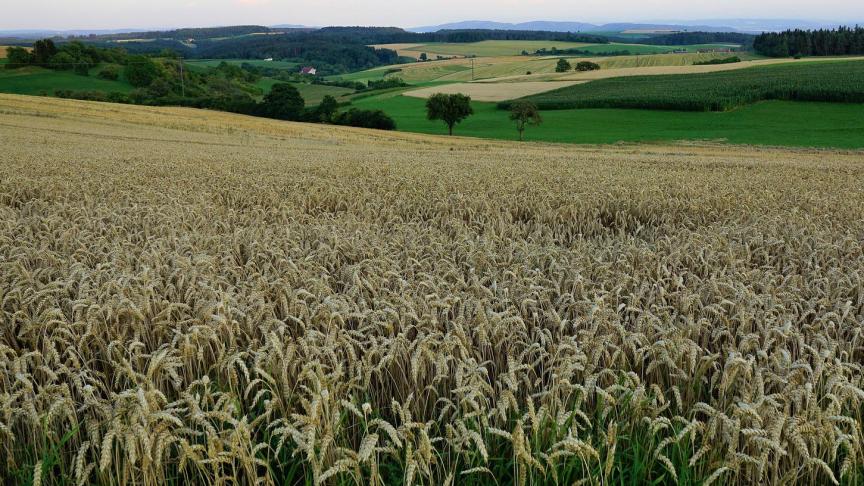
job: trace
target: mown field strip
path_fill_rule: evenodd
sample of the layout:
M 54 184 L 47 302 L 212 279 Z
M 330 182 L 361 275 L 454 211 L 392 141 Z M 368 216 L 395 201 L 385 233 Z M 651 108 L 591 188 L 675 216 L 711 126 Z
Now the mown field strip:
M 427 98 L 436 93 L 454 94 L 459 93 L 466 94 L 476 101 L 493 102 L 504 101 L 542 93 L 582 83 L 585 81 L 550 81 L 545 82 L 501 83 L 457 83 L 408 91 L 403 95 L 418 98 Z

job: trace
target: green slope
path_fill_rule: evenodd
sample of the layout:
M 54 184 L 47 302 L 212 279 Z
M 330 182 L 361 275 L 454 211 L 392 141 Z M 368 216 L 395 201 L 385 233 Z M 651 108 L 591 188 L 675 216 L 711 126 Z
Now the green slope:
M 526 140 L 573 143 L 653 142 L 687 140 L 722 140 L 730 143 L 803 147 L 828 147 L 852 149 L 864 149 L 864 105 L 823 103 L 770 101 L 756 104 L 730 112 L 684 112 L 614 109 L 559 110 L 543 112 L 544 123 L 538 127 L 529 127 L 526 133 Z M 399 130 L 435 134 L 447 134 L 443 123 L 425 120 L 424 100 L 391 94 L 361 99 L 354 102 L 355 108 L 382 109 L 395 119 Z M 456 135 L 498 139 L 517 140 L 517 132 L 506 111 L 497 110 L 495 104 L 474 102 L 475 115 L 456 127 Z

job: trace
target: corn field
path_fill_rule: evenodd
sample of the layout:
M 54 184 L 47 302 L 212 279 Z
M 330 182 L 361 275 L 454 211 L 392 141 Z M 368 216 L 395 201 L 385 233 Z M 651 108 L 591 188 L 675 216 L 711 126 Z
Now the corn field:
M 864 159 L 861 153 L 789 151 L 704 145 L 580 147 L 451 139 L 276 122 L 226 114 L 0 95 L 0 477 L 10 484 L 177 484 L 350 485 L 861 484 L 864 335 Z

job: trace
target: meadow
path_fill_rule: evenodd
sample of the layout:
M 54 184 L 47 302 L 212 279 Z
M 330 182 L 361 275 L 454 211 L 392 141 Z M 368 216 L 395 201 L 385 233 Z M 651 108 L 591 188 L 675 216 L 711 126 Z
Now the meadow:
M 809 102 L 767 101 L 727 112 L 685 112 L 654 110 L 614 109 L 575 109 L 542 111 L 543 124 L 529 127 L 525 133 L 526 140 L 550 142 L 588 144 L 612 144 L 622 142 L 643 142 L 709 141 L 737 144 L 774 146 L 864 149 L 864 104 L 813 103 Z M 351 104 L 358 108 L 383 110 L 395 119 L 399 131 L 444 135 L 448 132 L 444 123 L 426 120 L 424 100 L 395 92 L 357 99 Z M 508 118 L 509 112 L 498 108 L 495 102 L 471 102 L 475 113 L 455 128 L 456 135 L 491 139 L 518 140 L 518 134 L 513 123 Z M 448 85 L 430 91 L 446 91 Z
M 603 108 L 628 108 L 695 111 L 725 111 L 764 100 L 786 100 L 864 103 L 864 60 L 847 62 L 787 64 L 757 67 L 724 72 L 608 78 L 562 88 L 526 98 L 542 109 Z
M 0 174 L 0 478 L 16 484 L 427 484 L 861 484 L 864 322 L 864 170 L 860 154 L 702 146 L 582 147 L 485 141 L 285 123 L 221 113 L 0 95 L 4 159 Z
M 38 67 L 29 67 L 12 70 L 6 69 L 0 69 L 0 92 L 16 94 L 54 96 L 55 90 L 94 91 L 102 91 L 106 93 L 129 93 L 133 88 L 129 83 L 122 79 L 114 81 L 98 78 L 96 75 L 101 68 L 99 67 L 92 69 L 89 76 L 78 75 L 71 71 L 59 71 Z

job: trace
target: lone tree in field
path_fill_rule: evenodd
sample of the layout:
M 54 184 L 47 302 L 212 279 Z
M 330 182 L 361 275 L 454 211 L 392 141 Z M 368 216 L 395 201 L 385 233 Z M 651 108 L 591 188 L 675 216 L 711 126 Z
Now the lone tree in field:
M 269 93 L 264 97 L 263 104 L 264 115 L 272 118 L 284 120 L 299 120 L 303 112 L 305 106 L 305 102 L 297 89 L 290 84 L 285 83 L 274 84 Z
M 426 102 L 427 116 L 428 120 L 439 120 L 444 121 L 447 125 L 449 130 L 449 134 L 453 135 L 453 129 L 455 125 L 474 113 L 470 104 L 471 98 L 463 94 L 448 94 L 438 93 L 431 96 Z
M 571 64 L 565 59 L 562 58 L 558 60 L 555 71 L 560 73 L 569 71 L 571 68 Z
M 516 101 L 512 103 L 511 108 L 510 119 L 516 122 L 517 131 L 519 132 L 519 141 L 523 141 L 523 134 L 527 125 L 538 125 L 543 122 L 537 106 L 533 103 L 529 101 Z

